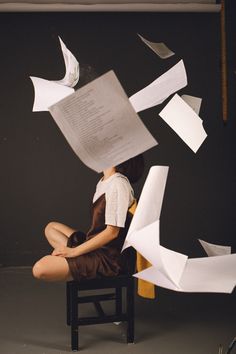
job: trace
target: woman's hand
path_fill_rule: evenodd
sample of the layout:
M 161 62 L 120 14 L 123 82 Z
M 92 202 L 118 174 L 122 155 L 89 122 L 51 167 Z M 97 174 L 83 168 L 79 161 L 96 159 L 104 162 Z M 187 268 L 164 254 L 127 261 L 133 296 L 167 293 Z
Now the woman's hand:
M 71 258 L 83 255 L 84 254 L 91 252 L 102 247 L 116 238 L 119 234 L 120 227 L 109 225 L 107 225 L 106 229 L 101 232 L 95 236 L 76 247 L 72 248 L 66 247 L 67 246 L 62 246 L 56 247 L 52 253 L 52 255 L 57 256 L 68 258 Z
M 76 256 L 75 253 L 75 252 L 74 248 L 70 248 L 65 246 L 62 246 L 55 248 L 53 252 L 52 251 L 52 255 L 57 256 L 63 257 L 72 258 Z

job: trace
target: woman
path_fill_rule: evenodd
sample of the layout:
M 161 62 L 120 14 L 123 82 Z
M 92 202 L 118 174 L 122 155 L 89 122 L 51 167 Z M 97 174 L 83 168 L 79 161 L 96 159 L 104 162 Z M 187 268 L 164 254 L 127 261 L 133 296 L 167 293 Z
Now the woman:
M 100 276 L 114 276 L 125 270 L 126 264 L 126 259 L 120 252 L 130 224 L 132 215 L 127 211 L 134 202 L 134 194 L 130 182 L 135 183 L 141 177 L 144 167 L 143 155 L 139 155 L 115 167 L 111 167 L 103 172 L 103 178 L 98 182 L 93 200 L 92 211 L 92 219 L 91 226 L 87 234 L 60 223 L 56 222 L 50 222 L 45 229 L 45 235 L 49 243 L 54 249 L 51 255 L 48 255 L 39 260 L 33 267 L 33 274 L 35 278 L 51 281 L 60 281 L 77 280 L 93 278 Z

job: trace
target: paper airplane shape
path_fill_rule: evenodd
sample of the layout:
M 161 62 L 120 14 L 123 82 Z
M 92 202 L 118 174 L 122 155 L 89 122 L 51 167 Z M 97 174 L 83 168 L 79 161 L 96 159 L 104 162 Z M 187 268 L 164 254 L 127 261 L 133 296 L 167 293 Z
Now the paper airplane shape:
M 163 42 L 158 43 L 152 42 L 146 39 L 139 34 L 138 35 L 143 42 L 152 50 L 161 58 L 164 59 L 168 58 L 174 55 L 175 53 L 168 48 Z
M 170 126 L 189 147 L 196 153 L 199 148 L 207 136 L 202 124 L 203 122 L 202 120 L 186 102 L 176 93 L 173 97 L 159 114 L 164 121 Z
M 185 68 L 183 60 L 180 60 L 179 62 L 166 72 L 150 84 L 130 97 L 129 99 L 132 105 L 136 112 L 139 112 L 155 106 L 161 103 L 172 94 L 179 90 L 187 85 L 187 77 Z
M 79 79 L 79 64 L 74 56 L 67 48 L 59 36 L 59 39 L 64 59 L 66 72 L 64 78 L 58 81 L 47 80 L 41 78 L 30 76 L 34 87 L 35 97 L 34 96 L 33 112 L 40 111 L 48 111 L 49 107 L 74 92 L 73 88 L 77 83 Z
M 236 254 L 224 255 L 220 256 L 188 259 L 188 256 L 168 249 L 160 245 L 160 235 L 159 231 L 160 215 L 167 175 L 168 167 L 160 166 L 153 166 L 150 170 L 142 191 L 139 202 L 128 232 L 123 249 L 130 246 L 134 247 L 138 252 L 152 264 L 153 266 L 133 275 L 136 277 L 154 284 L 171 290 L 185 292 L 211 292 L 228 293 L 232 292 L 236 284 Z

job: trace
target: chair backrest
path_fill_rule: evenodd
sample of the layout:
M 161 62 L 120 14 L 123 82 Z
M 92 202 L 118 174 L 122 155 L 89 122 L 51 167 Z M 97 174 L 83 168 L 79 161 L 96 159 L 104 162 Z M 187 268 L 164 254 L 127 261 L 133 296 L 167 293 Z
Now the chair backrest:
M 136 271 L 136 262 L 137 254 L 135 249 L 131 246 L 123 251 L 124 256 L 127 260 L 127 269 L 126 274 L 131 275 L 133 275 Z

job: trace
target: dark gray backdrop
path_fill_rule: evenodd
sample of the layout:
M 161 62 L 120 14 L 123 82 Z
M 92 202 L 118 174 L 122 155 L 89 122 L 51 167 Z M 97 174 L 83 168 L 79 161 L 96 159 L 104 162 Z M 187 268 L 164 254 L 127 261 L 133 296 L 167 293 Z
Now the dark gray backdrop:
M 56 220 L 84 230 L 89 226 L 89 206 L 99 175 L 82 164 L 68 145 L 48 112 L 32 113 L 34 92 L 29 75 L 55 80 L 64 76 L 64 66 L 58 39 L 58 34 L 82 65 L 91 65 L 96 76 L 111 69 L 115 71 L 128 96 L 134 93 L 152 81 L 183 58 L 188 76 L 188 86 L 179 92 L 204 98 L 200 113 L 209 136 L 195 155 L 158 115 L 168 100 L 161 105 L 140 113 L 140 117 L 160 144 L 145 154 L 146 162 L 145 175 L 136 188 L 138 195 L 151 165 L 166 165 L 170 167 L 161 217 L 161 244 L 195 258 L 204 254 L 198 243 L 197 237 L 211 242 L 235 247 L 235 131 L 236 125 L 234 100 L 235 92 L 235 33 L 230 16 L 234 5 L 229 5 L 228 21 L 229 107 L 228 125 L 224 126 L 222 122 L 220 80 L 220 29 L 219 14 L 107 13 L 54 13 L 0 14 L 0 83 L 1 87 L 0 106 L 0 158 L 1 162 L 0 183 L 1 209 L 0 218 L 0 263 L 4 265 L 29 265 L 50 250 L 43 236 L 44 227 L 51 220 Z M 137 32 L 150 40 L 165 42 L 177 55 L 162 61 L 139 40 Z M 85 77 L 78 87 L 90 79 Z

